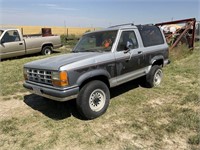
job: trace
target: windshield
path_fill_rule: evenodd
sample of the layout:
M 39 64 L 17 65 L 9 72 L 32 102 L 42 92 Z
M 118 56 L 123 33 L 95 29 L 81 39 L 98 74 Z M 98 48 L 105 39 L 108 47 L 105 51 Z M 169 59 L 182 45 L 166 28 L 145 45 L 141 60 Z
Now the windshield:
M 117 30 L 113 31 L 109 31 L 97 32 L 84 35 L 80 40 L 77 45 L 74 49 L 73 52 L 100 52 L 111 51 L 112 46 L 115 40 L 117 34 Z

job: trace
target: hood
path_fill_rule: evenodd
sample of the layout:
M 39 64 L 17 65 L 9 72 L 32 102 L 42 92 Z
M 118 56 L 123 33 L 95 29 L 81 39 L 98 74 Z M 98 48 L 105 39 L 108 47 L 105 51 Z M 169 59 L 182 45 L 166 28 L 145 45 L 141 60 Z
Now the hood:
M 59 70 L 59 68 L 65 65 L 71 64 L 71 63 L 83 60 L 89 58 L 99 55 L 101 55 L 101 53 L 87 52 L 83 52 L 85 53 L 73 53 L 61 55 L 48 58 L 43 59 L 30 62 L 24 65 L 24 67 L 29 68 L 43 69 L 48 70 Z

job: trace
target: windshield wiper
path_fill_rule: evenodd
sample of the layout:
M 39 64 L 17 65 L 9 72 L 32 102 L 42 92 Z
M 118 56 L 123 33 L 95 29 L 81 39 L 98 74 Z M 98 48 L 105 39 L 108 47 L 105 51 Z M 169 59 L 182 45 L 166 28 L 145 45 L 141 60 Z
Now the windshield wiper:
M 79 53 L 79 51 L 70 51 L 73 53 Z
M 86 52 L 104 52 L 101 50 L 83 50 L 79 51 L 72 51 L 73 53 Z
M 97 50 L 86 50 L 86 52 L 97 52 Z

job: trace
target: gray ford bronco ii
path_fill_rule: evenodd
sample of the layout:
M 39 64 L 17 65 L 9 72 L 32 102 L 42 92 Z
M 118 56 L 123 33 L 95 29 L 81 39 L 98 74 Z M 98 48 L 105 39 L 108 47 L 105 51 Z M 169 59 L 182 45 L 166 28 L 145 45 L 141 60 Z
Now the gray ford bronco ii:
M 24 75 L 25 81 L 23 85 L 25 88 L 38 95 L 57 101 L 65 101 L 76 98 L 76 104 L 79 112 L 87 119 L 93 119 L 105 113 L 109 105 L 110 95 L 109 89 L 129 81 L 143 76 L 148 87 L 152 87 L 159 86 L 163 77 L 162 67 L 169 63 L 168 54 L 168 47 L 163 33 L 161 29 L 154 25 L 135 25 L 131 24 L 127 25 L 116 26 L 105 29 L 84 34 L 70 54 L 65 54 L 31 62 L 24 65 Z

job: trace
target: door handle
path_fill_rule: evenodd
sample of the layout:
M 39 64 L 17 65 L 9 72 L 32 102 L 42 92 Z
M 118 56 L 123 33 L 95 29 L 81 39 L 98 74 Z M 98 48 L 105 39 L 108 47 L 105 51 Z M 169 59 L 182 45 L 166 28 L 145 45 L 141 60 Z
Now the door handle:
M 138 54 L 142 54 L 142 51 L 138 51 Z
M 23 43 L 19 43 L 19 45 L 23 45 Z

